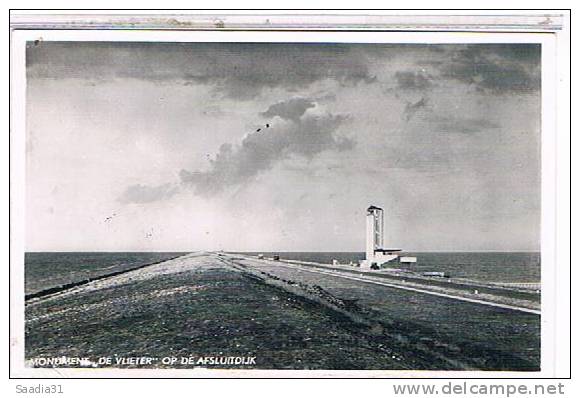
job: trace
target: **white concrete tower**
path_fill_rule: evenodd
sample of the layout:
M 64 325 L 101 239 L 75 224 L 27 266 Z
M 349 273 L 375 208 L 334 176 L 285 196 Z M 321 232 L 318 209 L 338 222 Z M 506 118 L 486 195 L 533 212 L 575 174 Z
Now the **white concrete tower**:
M 383 209 L 375 206 L 371 206 L 367 209 L 366 224 L 366 258 L 369 259 L 373 258 L 376 250 L 382 248 L 384 244 L 384 226 Z
M 371 206 L 367 209 L 366 220 L 366 259 L 360 264 L 366 268 L 371 268 L 375 266 L 380 268 L 382 264 L 397 260 L 400 249 L 386 249 L 384 246 L 384 214 L 383 209 L 375 206 Z

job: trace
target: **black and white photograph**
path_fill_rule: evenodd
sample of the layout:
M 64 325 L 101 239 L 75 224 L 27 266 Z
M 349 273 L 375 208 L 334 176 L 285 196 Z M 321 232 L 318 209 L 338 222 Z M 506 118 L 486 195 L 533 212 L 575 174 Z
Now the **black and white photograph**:
M 543 318 L 552 314 L 544 299 L 545 280 L 553 281 L 555 263 L 546 256 L 543 223 L 546 118 L 545 97 L 554 81 L 546 78 L 547 40 L 522 33 L 504 37 L 483 32 L 472 37 L 416 33 L 412 38 L 386 34 L 291 34 L 184 32 L 152 39 L 121 34 L 113 40 L 93 34 L 77 39 L 65 33 L 41 36 L 27 34 L 22 44 L 23 64 L 22 198 L 22 253 L 20 257 L 22 288 L 22 363 L 27 371 L 82 369 L 89 378 L 95 369 L 134 371 L 209 371 L 241 372 L 246 375 L 309 374 L 382 376 L 450 371 L 539 375 L 544 370 Z

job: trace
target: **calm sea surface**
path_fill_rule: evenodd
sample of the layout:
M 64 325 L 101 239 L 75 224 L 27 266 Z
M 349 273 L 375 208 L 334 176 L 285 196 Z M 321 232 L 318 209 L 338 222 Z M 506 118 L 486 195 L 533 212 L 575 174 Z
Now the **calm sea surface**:
M 31 252 L 25 254 L 25 293 L 27 294 L 70 283 L 81 281 L 85 279 L 123 270 L 172 258 L 185 253 L 163 252 L 148 252 L 144 253 L 134 252 Z
M 172 258 L 185 253 L 165 252 L 136 253 L 132 252 L 119 253 L 101 252 L 86 253 L 56 252 L 47 253 L 35 252 L 25 254 L 25 290 L 26 294 L 81 280 Z M 540 282 L 540 254 L 536 252 L 511 252 L 507 253 L 495 252 L 460 252 L 446 253 L 439 252 L 435 253 L 406 253 L 417 257 L 418 263 L 404 267 L 421 272 L 428 271 L 445 271 L 453 277 L 496 282 Z M 357 262 L 365 258 L 363 252 L 341 252 L 337 253 L 323 252 L 261 252 L 266 256 L 278 255 L 283 259 L 315 262 L 329 264 L 335 259 L 342 263 Z M 246 254 L 258 254 L 258 252 L 246 252 Z M 403 268 L 398 263 L 397 268 Z

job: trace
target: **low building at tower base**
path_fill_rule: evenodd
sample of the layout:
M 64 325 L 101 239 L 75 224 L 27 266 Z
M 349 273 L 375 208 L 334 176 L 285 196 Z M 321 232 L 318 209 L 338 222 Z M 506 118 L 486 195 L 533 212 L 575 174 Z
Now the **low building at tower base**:
M 383 267 L 388 263 L 398 263 L 401 249 L 394 249 L 384 248 L 384 213 L 383 209 L 375 206 L 371 206 L 367 209 L 366 220 L 366 258 L 361 263 L 361 268 L 370 269 L 379 269 Z M 417 259 L 413 257 L 404 257 L 407 263 L 411 259 Z

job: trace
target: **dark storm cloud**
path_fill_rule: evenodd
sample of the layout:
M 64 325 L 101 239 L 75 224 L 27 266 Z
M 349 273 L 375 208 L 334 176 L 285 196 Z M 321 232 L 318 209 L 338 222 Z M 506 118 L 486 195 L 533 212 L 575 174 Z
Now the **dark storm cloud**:
M 153 202 L 169 198 L 177 193 L 177 188 L 171 184 L 165 184 L 157 186 L 149 186 L 138 184 L 128 187 L 118 199 L 122 203 L 131 204 L 129 203 L 137 204 L 141 204 Z
M 424 97 L 421 98 L 421 99 L 415 102 L 407 102 L 405 107 L 403 111 L 403 118 L 408 122 L 414 117 L 416 113 L 425 108 L 428 106 L 429 102 L 428 98 Z
M 210 196 L 217 193 L 230 186 L 242 184 L 249 181 L 261 172 L 271 169 L 279 161 L 285 159 L 292 155 L 299 155 L 311 159 L 320 153 L 327 150 L 335 150 L 342 151 L 352 149 L 355 143 L 350 139 L 336 135 L 336 131 L 347 119 L 347 115 L 338 115 L 330 114 L 318 115 L 306 113 L 297 118 L 293 117 L 257 132 L 251 133 L 244 138 L 240 145 L 235 147 L 230 144 L 223 144 L 220 148 L 214 159 L 210 161 L 210 168 L 206 171 L 188 171 L 183 169 L 180 173 L 182 183 L 193 186 L 196 192 L 201 195 Z
M 278 43 L 142 43 L 50 42 L 37 47 L 29 46 L 27 53 L 28 78 L 77 78 L 91 81 L 95 79 L 134 78 L 160 82 L 177 80 L 186 85 L 195 84 L 212 85 L 216 91 L 229 98 L 243 100 L 255 98 L 265 89 L 278 87 L 293 90 L 306 87 L 319 80 L 332 79 L 344 86 L 375 82 L 375 78 L 369 71 L 366 47 L 340 44 Z
M 446 117 L 438 116 L 431 116 L 427 120 L 432 127 L 432 131 L 455 133 L 453 132 L 462 133 L 475 133 L 487 130 L 500 128 L 500 125 L 487 119 L 481 118 Z
M 486 93 L 495 94 L 515 94 L 539 91 L 540 85 L 540 46 L 533 44 L 513 44 L 481 45 L 477 44 L 455 49 L 448 62 L 440 63 L 439 67 L 442 77 L 459 81 L 474 86 L 476 90 Z
M 426 73 L 417 72 L 409 71 L 399 71 L 395 73 L 395 78 L 397 85 L 397 89 L 410 90 L 425 90 L 431 88 L 433 85 L 433 77 Z
M 287 120 L 291 120 L 296 122 L 308 109 L 316 106 L 314 102 L 310 100 L 303 98 L 293 98 L 288 100 L 279 102 L 270 106 L 267 111 L 261 113 L 262 117 L 271 118 L 278 116 Z
M 541 46 L 537 44 L 516 43 L 512 44 L 444 44 L 438 45 L 396 44 L 266 43 L 161 43 L 95 42 L 45 42 L 36 46 L 31 42 L 27 47 L 27 78 L 48 78 L 52 79 L 75 78 L 92 82 L 118 78 L 123 79 L 141 79 L 160 82 L 177 81 L 185 85 L 209 85 L 225 97 L 241 100 L 256 98 L 264 89 L 273 88 L 298 90 L 323 79 L 332 79 L 343 86 L 375 83 L 376 78 L 370 69 L 372 65 L 383 67 L 396 57 L 410 57 L 416 59 L 413 69 L 420 65 L 430 65 L 436 72 L 434 76 L 402 70 L 395 75 L 399 88 L 417 90 L 429 88 L 437 77 L 456 80 L 473 86 L 480 91 L 495 94 L 524 93 L 538 90 L 540 85 L 540 64 Z

